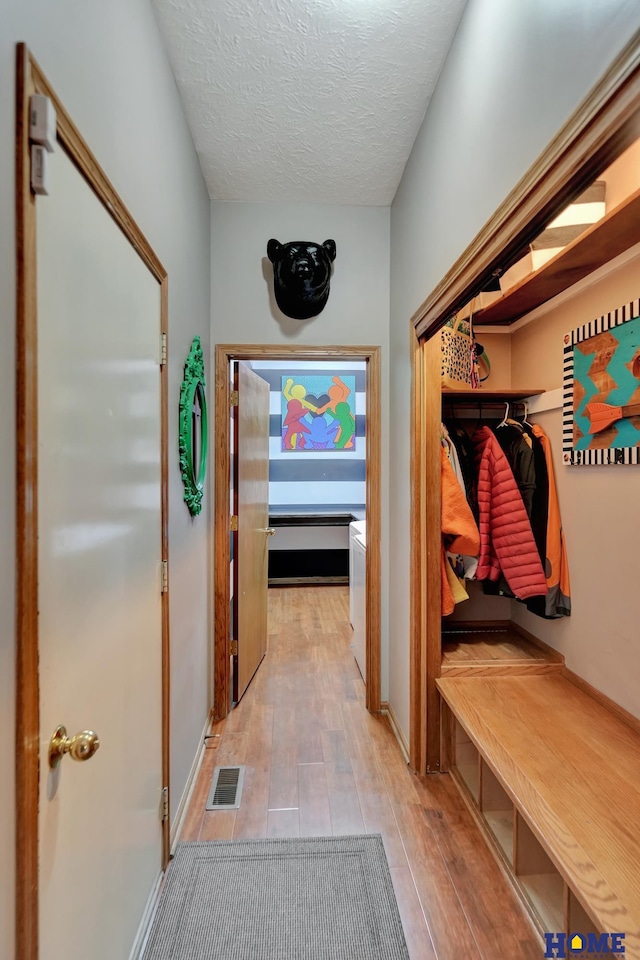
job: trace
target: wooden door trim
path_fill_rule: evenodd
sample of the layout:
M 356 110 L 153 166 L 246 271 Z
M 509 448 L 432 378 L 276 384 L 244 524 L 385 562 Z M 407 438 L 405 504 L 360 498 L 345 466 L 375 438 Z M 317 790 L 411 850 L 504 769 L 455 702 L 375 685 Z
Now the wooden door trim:
M 16 960 L 27 960 L 38 955 L 38 824 L 39 746 L 38 624 L 38 559 L 37 444 L 38 440 L 37 407 L 37 353 L 35 196 L 30 191 L 29 120 L 29 97 L 36 92 L 31 75 L 26 47 L 20 45 L 17 50 L 16 69 L 16 307 L 17 312 L 16 349 L 16 643 Z
M 410 655 L 410 761 L 412 768 L 423 773 L 439 769 L 440 748 L 436 738 L 439 699 L 435 685 L 441 662 L 440 597 L 435 606 L 435 570 L 439 568 L 440 487 L 433 474 L 429 480 L 428 462 L 437 463 L 440 415 L 440 372 L 425 352 L 443 322 L 477 293 L 496 270 L 539 233 L 545 224 L 640 135 L 640 31 L 637 32 L 580 106 L 411 318 L 411 342 L 413 373 L 411 389 L 411 452 L 410 477 L 412 502 L 411 553 L 412 557 Z
M 168 276 L 165 271 L 160 280 L 160 296 L 161 330 L 164 335 L 165 361 L 160 367 L 161 389 L 161 540 L 162 559 L 166 561 L 168 574 L 166 591 L 161 594 L 162 618 L 162 782 L 167 791 L 168 812 L 171 808 L 170 770 L 171 690 L 170 593 L 169 509 L 169 305 Z M 169 862 L 171 845 L 170 836 L 170 813 L 162 823 L 162 868 L 166 869 Z
M 55 106 L 57 117 L 57 139 L 88 184 L 159 283 L 167 277 L 167 272 L 141 229 L 131 214 L 66 110 L 34 58 L 29 54 L 29 66 L 36 92 L 48 96 Z
M 410 649 L 410 766 L 420 774 L 439 771 L 440 715 L 435 680 L 440 675 L 441 589 L 440 578 L 441 522 L 440 459 L 440 354 L 438 341 L 434 339 L 423 344 L 414 338 L 412 355 L 411 457 L 410 468 L 411 494 L 411 524 Z
M 231 393 L 229 365 L 232 360 L 366 360 L 367 444 L 366 448 L 367 596 L 367 665 L 366 706 L 371 713 L 380 712 L 381 692 L 381 555 L 380 551 L 381 517 L 381 348 L 377 346 L 307 346 L 285 345 L 218 344 L 215 348 L 215 376 L 214 563 L 214 720 L 223 719 L 229 711 L 230 697 L 230 587 L 229 578 L 230 556 L 229 529 L 230 503 L 230 407 Z
M 168 274 L 89 148 L 24 42 L 16 45 L 15 215 L 16 219 L 16 689 L 16 960 L 37 960 L 39 947 L 38 804 L 40 727 L 39 704 L 38 569 L 38 438 L 36 201 L 30 187 L 29 97 L 36 92 L 50 97 L 56 108 L 58 142 L 159 284 L 161 331 L 168 335 Z M 162 782 L 169 787 L 170 663 L 169 592 L 162 595 Z M 164 559 L 169 560 L 168 523 L 168 363 L 160 367 L 161 387 L 161 545 Z M 163 868 L 168 863 L 170 847 L 168 821 L 163 823 Z
M 411 352 L 410 491 L 410 647 L 409 670 L 410 700 L 409 735 L 409 762 L 412 769 L 422 774 L 426 773 L 426 725 L 423 713 L 427 701 L 426 692 L 427 671 L 426 654 L 427 633 L 425 620 L 427 607 L 424 596 L 423 585 L 426 579 L 427 560 L 426 539 L 426 500 L 422 492 L 425 487 L 426 452 L 422 436 L 424 425 L 424 398 L 425 388 L 422 344 L 414 337 L 414 328 L 411 324 Z

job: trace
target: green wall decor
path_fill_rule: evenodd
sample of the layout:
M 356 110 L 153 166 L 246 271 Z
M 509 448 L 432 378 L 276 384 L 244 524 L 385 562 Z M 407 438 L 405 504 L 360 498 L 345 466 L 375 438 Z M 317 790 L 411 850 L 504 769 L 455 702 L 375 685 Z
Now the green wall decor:
M 179 460 L 181 473 L 185 489 L 184 499 L 192 516 L 198 515 L 201 511 L 206 469 L 208 442 L 208 422 L 205 390 L 206 384 L 204 369 L 204 358 L 200 339 L 197 335 L 193 340 L 184 368 L 184 377 L 180 392 L 179 417 Z

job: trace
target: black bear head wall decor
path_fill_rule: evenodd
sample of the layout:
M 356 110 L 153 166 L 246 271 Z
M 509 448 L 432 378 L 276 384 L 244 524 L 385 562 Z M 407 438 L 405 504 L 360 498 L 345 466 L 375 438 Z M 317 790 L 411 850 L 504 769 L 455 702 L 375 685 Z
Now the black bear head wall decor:
M 336 242 L 330 239 L 321 244 L 311 242 L 295 241 L 282 244 L 275 239 L 269 239 L 267 247 L 268 258 L 273 263 L 275 296 L 278 307 L 288 317 L 300 320 L 304 320 L 317 316 L 323 309 L 328 299 L 330 290 L 331 263 L 336 259 Z

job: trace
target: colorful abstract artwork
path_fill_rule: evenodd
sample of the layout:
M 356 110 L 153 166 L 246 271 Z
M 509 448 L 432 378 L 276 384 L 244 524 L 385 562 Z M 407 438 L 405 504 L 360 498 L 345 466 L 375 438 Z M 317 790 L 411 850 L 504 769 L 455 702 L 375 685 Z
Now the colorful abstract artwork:
M 282 420 L 282 451 L 317 451 L 354 452 L 356 444 L 355 376 L 310 375 L 297 377 L 283 376 L 281 400 Z
M 627 464 L 640 463 L 640 300 L 635 300 L 578 328 L 564 337 L 563 460 L 566 464 Z

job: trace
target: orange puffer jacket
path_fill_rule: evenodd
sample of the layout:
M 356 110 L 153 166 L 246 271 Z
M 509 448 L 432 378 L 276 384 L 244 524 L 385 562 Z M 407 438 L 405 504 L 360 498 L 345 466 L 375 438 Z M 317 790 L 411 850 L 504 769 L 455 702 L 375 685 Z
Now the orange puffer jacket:
M 520 599 L 547 594 L 548 588 L 528 516 L 519 490 L 511 469 L 497 439 L 488 427 L 480 427 L 473 436 L 478 468 L 478 495 L 480 542 L 480 556 L 476 576 L 478 580 L 486 579 L 497 581 L 502 573 L 514 595 Z

